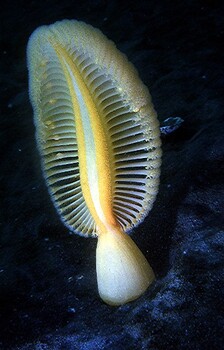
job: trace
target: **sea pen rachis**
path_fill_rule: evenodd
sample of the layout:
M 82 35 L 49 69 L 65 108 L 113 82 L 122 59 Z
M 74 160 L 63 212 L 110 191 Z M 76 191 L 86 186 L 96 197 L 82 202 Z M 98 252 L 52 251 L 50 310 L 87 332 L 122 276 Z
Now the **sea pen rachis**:
M 100 31 L 82 22 L 65 20 L 49 26 L 40 27 L 31 35 L 28 45 L 29 91 L 34 114 L 38 147 L 41 157 L 43 171 L 52 200 L 66 226 L 72 231 L 85 236 L 98 236 L 96 259 L 97 277 L 99 293 L 103 300 L 112 305 L 118 305 L 134 299 L 143 293 L 154 278 L 153 272 L 145 258 L 126 232 L 141 222 L 151 208 L 158 190 L 160 160 L 161 156 L 159 130 L 156 114 L 153 108 L 148 90 L 140 80 L 134 67 Z

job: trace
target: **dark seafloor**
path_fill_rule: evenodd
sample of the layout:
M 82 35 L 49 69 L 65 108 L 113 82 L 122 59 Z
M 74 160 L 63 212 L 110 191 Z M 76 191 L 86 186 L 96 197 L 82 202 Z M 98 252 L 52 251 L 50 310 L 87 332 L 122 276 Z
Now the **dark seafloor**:
M 46 0 L 42 1 L 10 1 L 1 3 L 0 20 L 1 59 L 0 84 L 1 93 L 0 138 L 1 199 L 0 240 L 0 350 L 54 350 L 58 349 L 81 350 L 165 349 L 222 350 L 224 340 L 223 301 L 224 185 L 224 144 L 223 140 L 224 128 L 224 7 L 222 1 L 105 1 L 101 0 L 89 1 Z M 150 90 L 160 121 L 170 117 L 181 117 L 185 121 L 177 131 L 163 138 L 163 158 L 160 191 L 153 209 L 145 220 L 132 235 L 154 269 L 157 279 L 153 286 L 138 300 L 120 307 L 109 307 L 100 300 L 97 294 L 95 263 L 96 240 L 71 235 L 61 222 L 50 200 L 40 169 L 40 160 L 36 149 L 31 105 L 29 101 L 26 60 L 26 47 L 29 36 L 35 28 L 43 24 L 49 24 L 64 18 L 83 20 L 99 28 L 124 51 L 137 68 L 141 77 Z

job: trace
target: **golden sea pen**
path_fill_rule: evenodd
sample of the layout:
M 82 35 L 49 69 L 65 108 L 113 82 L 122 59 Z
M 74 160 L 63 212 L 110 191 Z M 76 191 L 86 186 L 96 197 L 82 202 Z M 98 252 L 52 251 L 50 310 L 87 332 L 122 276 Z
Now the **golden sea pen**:
M 84 236 L 98 236 L 96 264 L 98 288 L 101 298 L 107 303 L 113 305 L 123 304 L 140 296 L 154 279 L 154 274 L 146 259 L 132 240 L 126 233 L 142 221 L 152 206 L 158 190 L 160 161 L 161 155 L 158 123 L 148 90 L 140 80 L 134 67 L 100 31 L 85 23 L 73 20 L 65 20 L 52 25 L 39 27 L 30 37 L 27 50 L 29 75 L 29 93 L 34 112 L 37 143 L 41 158 L 44 175 L 52 200 L 63 221 L 70 230 Z

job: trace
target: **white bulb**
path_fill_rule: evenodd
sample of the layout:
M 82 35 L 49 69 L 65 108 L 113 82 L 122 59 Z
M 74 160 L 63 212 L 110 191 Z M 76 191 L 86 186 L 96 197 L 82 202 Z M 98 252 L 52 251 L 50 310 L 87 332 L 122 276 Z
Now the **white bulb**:
M 153 271 L 143 254 L 129 236 L 116 230 L 117 231 L 110 231 L 99 235 L 96 254 L 96 264 L 98 288 L 100 296 L 107 304 L 114 305 L 121 305 L 137 298 L 145 292 L 145 291 L 155 278 Z

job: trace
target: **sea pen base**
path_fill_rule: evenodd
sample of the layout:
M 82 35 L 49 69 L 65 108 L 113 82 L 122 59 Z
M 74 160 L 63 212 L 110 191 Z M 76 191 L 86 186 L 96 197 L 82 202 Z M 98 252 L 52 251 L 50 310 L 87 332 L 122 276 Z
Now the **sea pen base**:
M 155 278 L 153 271 L 146 259 L 142 253 L 133 241 L 128 235 L 117 230 L 111 231 L 99 235 L 96 254 L 96 264 L 98 288 L 100 296 L 108 305 L 121 305 L 137 298 L 142 295 Z

